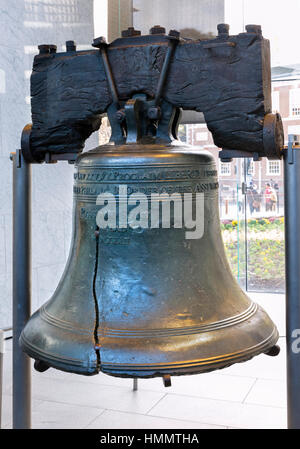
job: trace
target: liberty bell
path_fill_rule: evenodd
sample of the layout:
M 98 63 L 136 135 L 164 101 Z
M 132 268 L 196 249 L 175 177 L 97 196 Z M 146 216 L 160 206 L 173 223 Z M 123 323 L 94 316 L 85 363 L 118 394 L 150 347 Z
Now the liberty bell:
M 25 352 L 36 360 L 35 366 L 40 372 L 50 367 L 79 374 L 92 375 L 101 372 L 114 376 L 140 378 L 202 373 L 245 361 L 261 353 L 277 355 L 278 331 L 266 312 L 243 292 L 232 274 L 226 257 L 221 235 L 218 205 L 218 177 L 213 155 L 199 148 L 185 145 L 175 139 L 179 120 L 178 104 L 171 103 L 176 72 L 180 83 L 181 75 L 176 68 L 176 63 L 182 61 L 183 46 L 190 53 L 192 44 L 172 32 L 169 36 L 154 33 L 150 36 L 125 35 L 108 49 L 102 40 L 95 40 L 93 54 L 102 61 L 111 102 L 106 111 L 112 127 L 111 142 L 79 155 L 75 160 L 73 222 L 73 234 L 69 258 L 61 280 L 51 299 L 32 316 L 21 334 L 20 342 Z M 122 71 L 119 66 L 114 70 L 114 58 L 122 45 L 125 51 L 142 51 L 150 44 L 156 52 L 158 44 L 163 48 L 160 68 L 157 72 L 157 89 L 153 94 L 145 88 L 134 92 L 126 99 L 118 81 Z M 213 50 L 223 51 L 227 37 L 217 38 Z M 279 118 L 268 114 L 275 137 L 275 123 Z M 214 57 L 226 59 L 231 46 L 225 47 L 226 55 L 222 58 L 218 52 Z M 217 139 L 223 138 L 219 129 L 214 131 Z M 241 143 L 246 133 L 236 136 Z M 79 51 L 77 66 L 83 56 Z M 270 131 L 265 137 L 270 144 Z M 263 139 L 263 127 L 258 139 Z M 200 41 L 201 51 L 207 52 Z M 35 63 L 43 64 L 44 57 Z M 54 61 L 57 55 L 49 54 Z M 39 90 L 42 82 L 39 74 Z

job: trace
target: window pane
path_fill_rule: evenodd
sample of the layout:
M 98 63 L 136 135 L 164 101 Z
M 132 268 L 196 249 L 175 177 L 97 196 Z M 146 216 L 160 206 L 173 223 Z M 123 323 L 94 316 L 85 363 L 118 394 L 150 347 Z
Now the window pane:
M 267 174 L 270 175 L 280 175 L 280 161 L 267 160 Z
M 300 89 L 298 88 L 296 89 L 290 89 L 289 92 L 290 113 L 291 116 L 296 116 L 300 115 Z

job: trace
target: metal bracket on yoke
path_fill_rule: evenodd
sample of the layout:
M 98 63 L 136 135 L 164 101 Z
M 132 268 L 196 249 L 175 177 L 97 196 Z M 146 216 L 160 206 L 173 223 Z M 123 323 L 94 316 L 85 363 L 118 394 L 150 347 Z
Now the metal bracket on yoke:
M 263 158 L 257 152 L 253 152 L 241 151 L 224 148 L 219 153 L 219 157 L 221 161 L 222 162 L 227 163 L 225 162 L 230 162 L 235 158 L 253 158 L 254 161 L 259 161 Z
M 171 61 L 176 47 L 180 39 L 180 33 L 172 29 L 167 37 L 168 41 L 168 46 L 156 89 L 155 95 L 153 99 L 148 99 L 144 93 L 136 94 L 126 102 L 119 99 L 115 81 L 108 57 L 107 50 L 108 45 L 104 37 L 95 38 L 91 46 L 99 49 L 101 54 L 109 90 L 112 98 L 112 102 L 107 111 L 108 118 L 112 129 L 111 141 L 118 144 L 129 143 L 136 143 L 143 138 L 155 137 L 159 140 L 165 142 L 171 142 L 170 135 L 177 139 L 177 130 L 180 118 L 180 108 L 176 108 L 161 99 Z

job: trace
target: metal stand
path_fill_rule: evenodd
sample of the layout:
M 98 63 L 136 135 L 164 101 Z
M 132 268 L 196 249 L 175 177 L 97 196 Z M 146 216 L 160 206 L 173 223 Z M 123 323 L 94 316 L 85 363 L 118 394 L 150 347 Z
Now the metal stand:
M 289 136 L 289 140 L 288 149 L 285 155 L 285 170 L 284 175 L 285 181 L 285 239 L 286 261 L 286 327 L 287 349 L 287 385 L 288 419 L 288 427 L 292 429 L 300 429 L 300 348 L 299 344 L 300 330 L 300 240 L 299 236 L 300 222 L 300 146 L 294 146 L 294 136 Z M 298 347 L 296 340 L 298 336 Z
M 22 150 L 19 150 L 11 156 L 13 163 L 13 429 L 27 429 L 31 427 L 31 365 L 29 357 L 25 355 L 19 346 L 19 338 L 20 334 L 31 314 L 31 168 L 30 164 L 26 162 L 22 154 Z

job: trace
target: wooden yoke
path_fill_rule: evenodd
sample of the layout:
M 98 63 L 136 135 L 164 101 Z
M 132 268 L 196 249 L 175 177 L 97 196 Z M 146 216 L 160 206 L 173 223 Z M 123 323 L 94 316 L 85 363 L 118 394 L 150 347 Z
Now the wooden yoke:
M 32 129 L 30 139 L 30 151 L 36 161 L 45 160 L 45 154 L 81 153 L 86 139 L 101 125 L 101 116 L 111 110 L 112 105 L 119 104 L 112 113 L 108 114 L 110 121 L 118 120 L 126 135 L 125 116 L 125 103 L 136 95 L 144 95 L 149 104 L 147 119 L 156 125 L 169 115 L 168 108 L 161 105 L 169 105 L 175 110 L 181 109 L 203 111 L 208 128 L 212 133 L 216 146 L 239 152 L 249 152 L 261 157 L 280 158 L 283 144 L 283 131 L 279 114 L 271 114 L 270 42 L 263 38 L 260 26 L 248 25 L 245 33 L 229 37 L 227 25 L 221 23 L 218 27 L 219 34 L 215 39 L 207 40 L 180 39 L 173 30 L 168 36 L 161 27 L 159 32 L 144 36 L 131 28 L 123 33 L 123 37 L 107 45 L 100 38 L 93 42 L 98 49 L 77 52 L 75 45 L 68 43 L 66 53 L 55 53 L 55 46 L 39 45 L 40 54 L 35 57 L 31 79 Z M 157 90 L 161 80 L 165 61 L 169 57 L 166 77 L 160 89 L 160 106 L 157 100 Z M 170 38 L 179 40 L 170 53 Z M 111 80 L 107 76 L 108 66 L 111 72 Z M 115 86 L 114 92 L 110 86 Z

